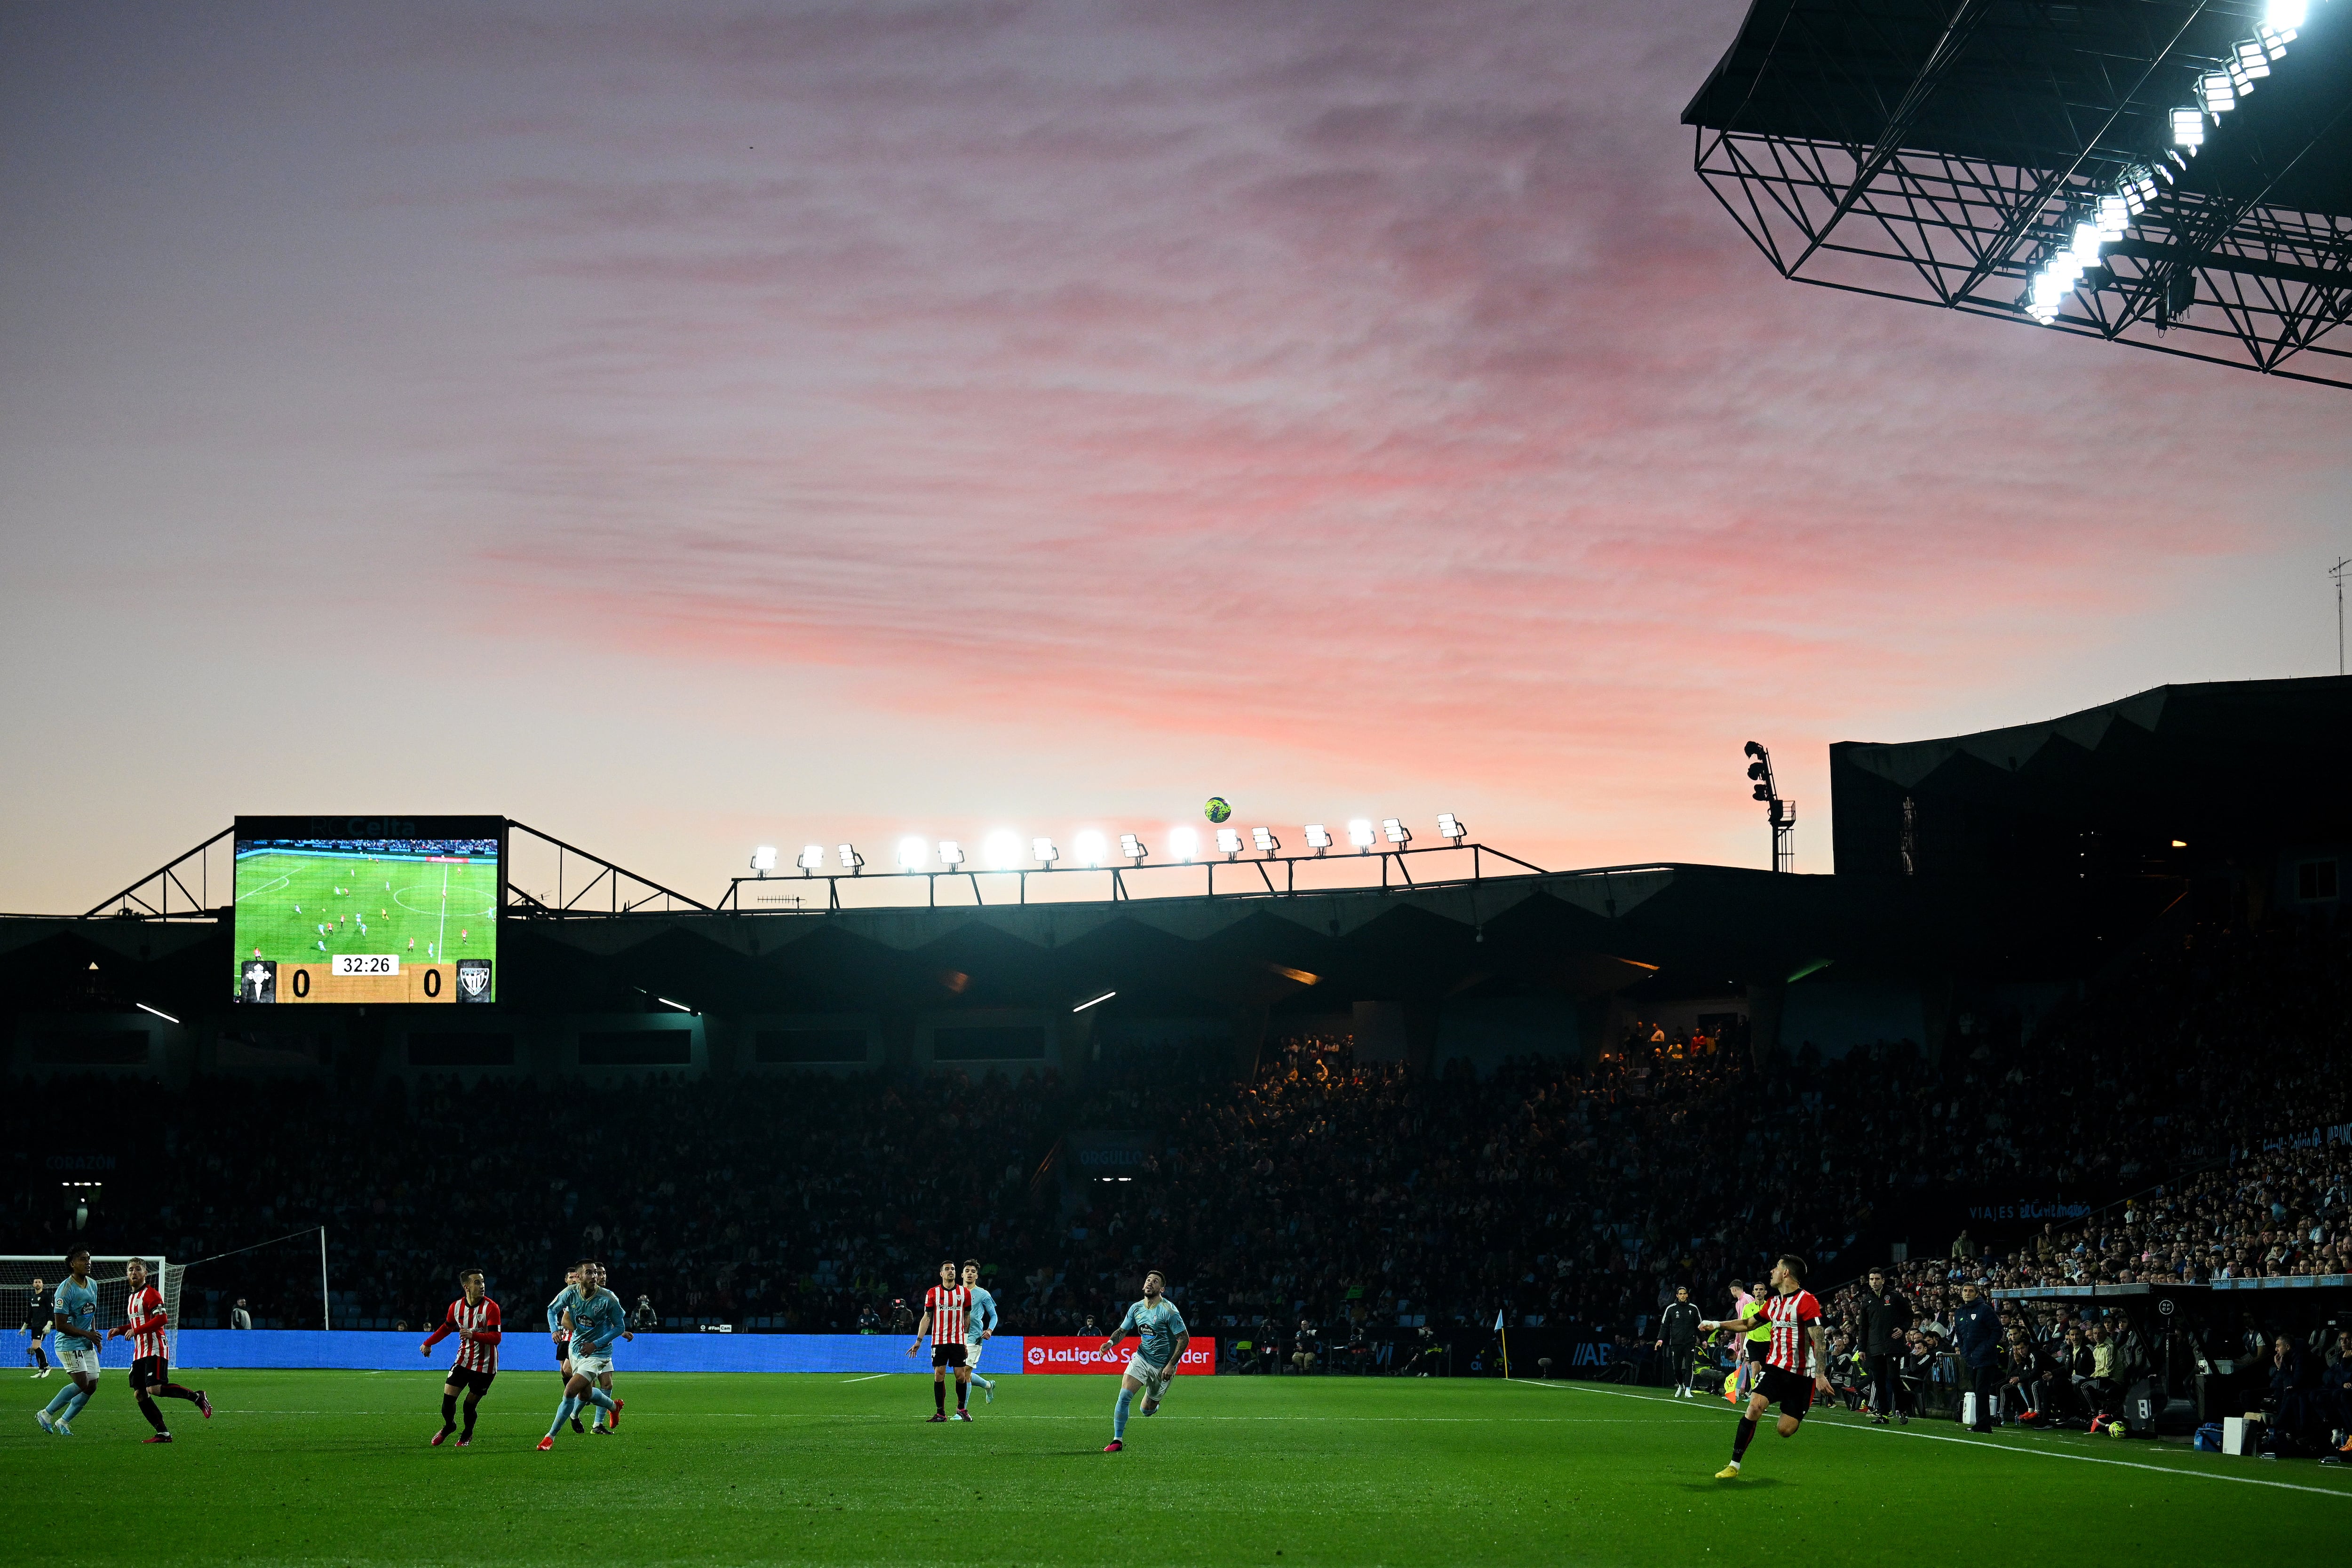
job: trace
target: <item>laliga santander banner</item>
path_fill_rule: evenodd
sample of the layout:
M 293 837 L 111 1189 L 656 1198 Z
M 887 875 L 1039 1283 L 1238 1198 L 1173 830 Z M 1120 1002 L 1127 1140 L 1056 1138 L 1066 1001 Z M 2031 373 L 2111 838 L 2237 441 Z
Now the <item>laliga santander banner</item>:
M 1133 1340 L 1125 1341 L 1109 1356 L 1099 1353 L 1100 1339 L 1024 1336 L 1024 1373 L 1116 1374 L 1124 1371 L 1133 1348 Z M 1213 1373 L 1215 1365 L 1214 1340 L 1194 1337 L 1181 1358 L 1178 1372 L 1185 1374 Z

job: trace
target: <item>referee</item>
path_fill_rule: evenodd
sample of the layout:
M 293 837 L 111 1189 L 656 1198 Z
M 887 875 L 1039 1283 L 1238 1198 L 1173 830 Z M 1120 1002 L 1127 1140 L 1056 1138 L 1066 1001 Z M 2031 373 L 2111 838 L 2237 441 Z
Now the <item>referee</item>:
M 1664 1309 L 1660 1318 L 1660 1336 L 1655 1348 L 1664 1348 L 1675 1382 L 1675 1398 L 1696 1397 L 1692 1385 L 1701 1313 L 1691 1299 L 1687 1285 L 1677 1285 L 1675 1300 Z
M 36 1379 L 47 1378 L 51 1371 L 43 1345 L 44 1340 L 53 1327 L 54 1316 L 44 1280 L 37 1278 L 31 1281 L 23 1326 L 26 1336 L 26 1357 L 38 1370 L 32 1374 Z

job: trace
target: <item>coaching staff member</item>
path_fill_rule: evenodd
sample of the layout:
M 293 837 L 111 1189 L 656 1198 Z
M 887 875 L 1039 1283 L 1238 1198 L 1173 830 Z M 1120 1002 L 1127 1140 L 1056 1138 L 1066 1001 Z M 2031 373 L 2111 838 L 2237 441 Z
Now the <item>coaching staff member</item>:
M 1867 1277 L 1862 1301 L 1864 1337 L 1863 1347 L 1871 1384 L 1871 1396 L 1875 1408 L 1875 1424 L 1886 1425 L 1891 1415 L 1900 1414 L 1907 1425 L 1907 1410 L 1904 1408 L 1899 1363 L 1907 1348 L 1906 1335 L 1915 1318 L 1910 1302 L 1891 1284 L 1884 1269 L 1873 1268 Z
M 1677 1285 L 1674 1301 L 1664 1309 L 1660 1320 L 1660 1335 L 1654 1347 L 1666 1351 L 1675 1397 L 1695 1397 L 1693 1384 L 1701 1312 L 1691 1300 L 1687 1285 Z
M 1991 1302 L 1982 1297 L 1975 1281 L 1961 1284 L 1961 1302 L 1952 1317 L 1953 1342 L 1969 1371 L 1969 1388 L 1977 1394 L 1974 1430 L 1983 1433 L 1991 1429 L 1994 1404 L 2002 1381 L 2000 1363 L 2001 1327 L 1998 1311 Z

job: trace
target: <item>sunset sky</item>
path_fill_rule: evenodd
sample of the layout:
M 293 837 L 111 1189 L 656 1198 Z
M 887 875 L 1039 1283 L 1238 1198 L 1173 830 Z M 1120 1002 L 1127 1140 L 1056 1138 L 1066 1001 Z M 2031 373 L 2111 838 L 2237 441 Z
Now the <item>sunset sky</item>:
M 1163 829 L 1222 792 L 1246 825 L 1459 812 L 1478 837 L 1551 868 L 1666 858 L 1764 864 L 1766 834 L 1742 774 L 1744 740 L 1771 744 L 1801 813 L 1800 868 L 1831 869 L 1825 746 L 2032 721 L 2165 682 L 2334 673 L 2333 559 L 2352 551 L 2352 395 L 2035 331 L 1780 283 L 1693 176 L 1679 111 L 1738 29 L 1740 0 L 1588 4 L 884 4 L 751 6 L 11 5 L 0 80 L 0 910 L 76 910 L 245 812 L 467 811 L 510 815 L 706 896 L 759 844 L 933 836 Z

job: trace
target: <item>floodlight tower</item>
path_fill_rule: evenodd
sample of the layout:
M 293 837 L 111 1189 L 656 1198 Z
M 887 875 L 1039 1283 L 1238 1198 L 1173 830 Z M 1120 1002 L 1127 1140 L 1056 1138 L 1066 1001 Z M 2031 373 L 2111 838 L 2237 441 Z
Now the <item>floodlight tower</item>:
M 2347 570 L 2352 570 L 2352 558 L 2340 558 L 2328 571 L 2336 588 L 2336 604 L 2338 629 L 2339 677 L 2346 674 L 2345 629 L 2345 582 Z
M 1744 752 L 1750 760 L 1747 775 L 1753 783 L 1752 798 L 1768 805 L 1768 817 L 1771 837 L 1771 869 L 1776 872 L 1793 872 L 1793 830 L 1796 820 L 1795 804 L 1779 795 L 1768 749 L 1752 740 L 1745 744 Z

